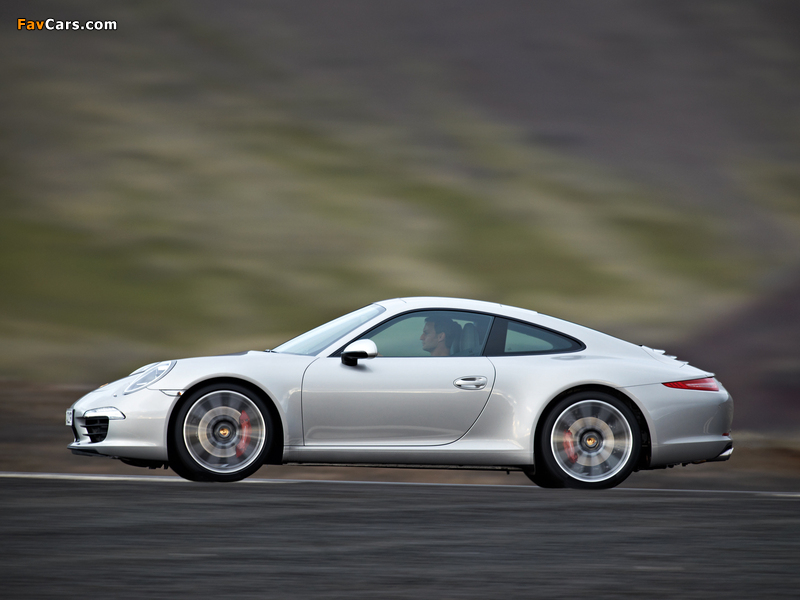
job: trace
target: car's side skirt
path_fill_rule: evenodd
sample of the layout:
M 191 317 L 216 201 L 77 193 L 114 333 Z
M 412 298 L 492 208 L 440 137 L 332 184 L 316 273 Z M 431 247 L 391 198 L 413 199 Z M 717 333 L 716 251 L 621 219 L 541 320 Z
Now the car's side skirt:
M 427 464 L 389 464 L 377 463 L 373 464 L 369 463 L 317 463 L 295 462 L 293 463 L 284 463 L 285 465 L 309 467 L 319 466 L 322 467 L 337 466 L 352 467 L 377 468 L 419 469 L 436 470 L 464 470 L 487 471 L 521 471 L 525 467 L 517 465 L 498 466 L 484 465 L 449 465 Z
M 498 467 L 504 469 L 510 466 L 527 466 L 532 464 L 534 458 L 527 450 L 516 447 L 512 449 L 460 448 L 439 446 L 435 447 L 318 447 L 285 446 L 283 458 L 283 463 L 308 464 L 313 463 L 385 466 L 392 465 L 402 466 L 417 465 L 426 465 L 430 468 L 489 467 Z

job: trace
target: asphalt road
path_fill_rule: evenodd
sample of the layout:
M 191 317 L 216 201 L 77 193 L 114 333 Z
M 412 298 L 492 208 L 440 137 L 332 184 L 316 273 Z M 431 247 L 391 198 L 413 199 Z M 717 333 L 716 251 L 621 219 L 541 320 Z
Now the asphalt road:
M 173 478 L 132 478 L 108 477 L 59 479 L 0 475 L 0 563 L 3 598 L 91 597 L 96 598 L 475 598 L 798 598 L 800 582 L 800 493 L 615 489 L 599 493 L 506 486 L 251 480 L 236 484 L 194 484 Z

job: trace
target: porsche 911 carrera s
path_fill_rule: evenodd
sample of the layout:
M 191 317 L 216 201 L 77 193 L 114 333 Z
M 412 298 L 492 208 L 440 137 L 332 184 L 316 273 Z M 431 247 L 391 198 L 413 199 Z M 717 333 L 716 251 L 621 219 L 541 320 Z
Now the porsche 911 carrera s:
M 265 464 L 316 464 L 521 470 L 540 487 L 608 488 L 618 485 L 634 471 L 728 459 L 732 452 L 733 399 L 713 375 L 654 349 L 629 343 L 585 327 L 521 308 L 480 301 L 446 298 L 404 298 L 376 302 L 322 325 L 271 350 L 166 361 L 148 365 L 79 399 L 67 412 L 66 420 L 75 438 L 69 447 L 74 454 L 112 457 L 131 465 L 154 468 L 168 466 L 185 479 L 197 481 L 236 481 L 248 477 Z

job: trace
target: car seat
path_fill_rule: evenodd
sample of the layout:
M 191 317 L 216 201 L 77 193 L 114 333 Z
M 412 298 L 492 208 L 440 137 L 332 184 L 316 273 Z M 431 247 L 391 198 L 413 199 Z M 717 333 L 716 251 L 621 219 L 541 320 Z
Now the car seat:
M 480 342 L 476 327 L 473 323 L 466 323 L 463 327 L 461 335 L 460 344 L 459 355 L 466 356 L 473 356 L 477 355 L 480 349 Z

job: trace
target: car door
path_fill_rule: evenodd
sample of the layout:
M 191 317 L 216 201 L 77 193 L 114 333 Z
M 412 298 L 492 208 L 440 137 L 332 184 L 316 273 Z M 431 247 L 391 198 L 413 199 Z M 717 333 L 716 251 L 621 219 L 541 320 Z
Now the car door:
M 447 444 L 463 436 L 476 420 L 486 404 L 494 384 L 495 371 L 491 361 L 480 355 L 491 321 L 488 315 L 450 311 L 420 311 L 395 317 L 361 338 L 374 340 L 380 356 L 359 360 L 357 367 L 344 365 L 338 356 L 320 358 L 309 366 L 304 376 L 302 390 L 304 441 L 307 446 L 418 446 Z M 422 339 L 426 324 L 437 319 L 449 328 L 448 355 L 438 356 L 423 348 L 428 341 Z M 472 342 L 467 342 L 466 331 L 472 331 Z

